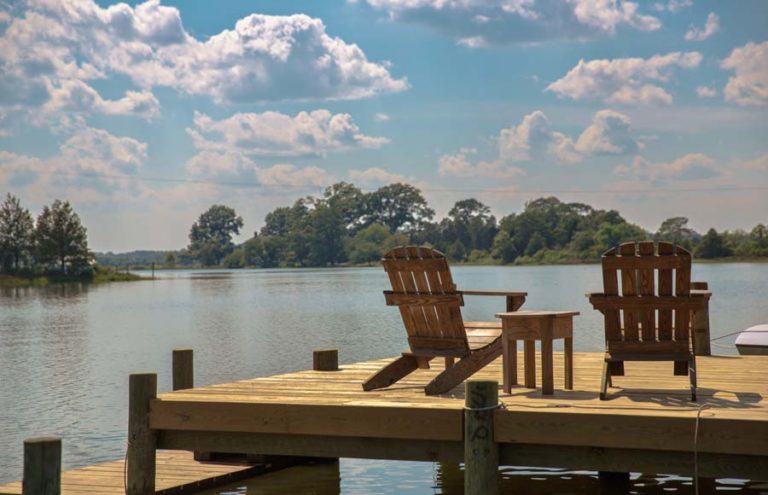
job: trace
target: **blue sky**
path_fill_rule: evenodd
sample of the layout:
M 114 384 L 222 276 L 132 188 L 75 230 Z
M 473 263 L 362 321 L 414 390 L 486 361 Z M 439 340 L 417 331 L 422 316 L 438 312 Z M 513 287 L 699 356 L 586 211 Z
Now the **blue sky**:
M 70 199 L 86 225 L 94 250 L 173 249 L 185 246 L 190 225 L 212 203 L 230 204 L 245 218 L 245 236 L 259 228 L 267 212 L 342 179 L 369 191 L 395 180 L 419 185 L 440 217 L 458 200 L 473 196 L 490 205 L 497 217 L 520 210 L 526 201 L 546 194 L 620 211 L 628 219 L 652 231 L 667 217 L 684 215 L 697 230 L 749 228 L 768 219 L 768 3 L 671 0 L 638 3 L 618 0 L 479 0 L 177 1 L 118 4 L 88 0 L 0 0 L 0 180 L 34 212 L 55 198 Z

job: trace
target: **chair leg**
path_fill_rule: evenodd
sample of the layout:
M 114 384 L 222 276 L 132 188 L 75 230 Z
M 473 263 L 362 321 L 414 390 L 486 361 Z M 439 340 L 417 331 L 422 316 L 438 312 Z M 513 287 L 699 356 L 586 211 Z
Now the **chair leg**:
M 434 378 L 425 388 L 426 395 L 436 395 L 448 392 L 479 370 L 489 364 L 495 359 L 500 356 L 502 352 L 501 339 L 499 338 L 491 344 L 483 348 L 472 352 L 467 356 L 461 359 L 450 368 L 447 369 Z
M 608 361 L 604 361 L 600 395 L 600 400 L 606 400 L 607 396 L 607 388 L 609 383 L 611 379 L 610 368 L 610 364 Z
M 697 383 L 696 370 L 695 357 L 691 356 L 689 360 L 689 368 L 688 373 L 690 378 L 691 398 L 692 401 L 695 402 L 697 401 L 697 397 L 696 393 Z
M 367 391 L 387 387 L 403 378 L 417 369 L 419 364 L 417 358 L 412 355 L 404 355 L 393 361 L 377 372 L 365 381 L 362 386 L 364 391 Z

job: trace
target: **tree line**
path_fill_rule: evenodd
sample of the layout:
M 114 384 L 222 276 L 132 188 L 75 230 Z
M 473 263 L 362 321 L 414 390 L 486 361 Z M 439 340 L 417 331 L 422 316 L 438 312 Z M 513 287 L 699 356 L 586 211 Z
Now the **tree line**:
M 68 201 L 55 200 L 50 206 L 45 205 L 35 220 L 29 210 L 22 206 L 18 198 L 8 193 L 0 208 L 0 266 L 5 274 L 46 274 L 50 273 L 69 274 L 80 274 L 89 270 L 91 255 L 88 249 L 87 232 L 80 219 Z
M 232 236 L 239 234 L 244 222 L 231 207 L 215 205 L 201 215 L 189 231 L 190 244 L 177 255 L 170 252 L 174 262 L 196 261 L 206 266 L 245 267 L 305 267 L 332 266 L 346 263 L 363 264 L 378 261 L 390 247 L 406 244 L 430 245 L 444 252 L 452 261 L 493 264 L 561 263 L 597 260 L 602 252 L 624 241 L 654 239 L 675 242 L 691 250 L 697 258 L 752 257 L 768 256 L 768 229 L 761 223 L 749 232 L 741 230 L 718 232 L 711 228 L 703 236 L 689 227 L 687 217 L 675 217 L 665 220 L 654 233 L 625 220 L 618 211 L 596 209 L 584 203 L 565 203 L 554 197 L 546 197 L 527 202 L 522 212 L 509 214 L 497 221 L 488 206 L 473 198 L 457 201 L 444 218 L 438 221 L 420 190 L 410 184 L 394 183 L 366 193 L 351 183 L 341 182 L 326 188 L 320 197 L 307 196 L 298 199 L 290 206 L 278 207 L 266 215 L 263 227 L 238 247 L 232 241 Z

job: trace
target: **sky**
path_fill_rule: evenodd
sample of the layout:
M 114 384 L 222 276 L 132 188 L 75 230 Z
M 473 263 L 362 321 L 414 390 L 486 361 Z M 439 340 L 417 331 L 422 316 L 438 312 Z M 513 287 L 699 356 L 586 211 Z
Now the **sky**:
M 266 213 L 306 195 L 318 196 L 332 182 L 348 181 L 368 192 L 391 182 L 407 182 L 420 187 L 441 218 L 457 200 L 474 197 L 490 206 L 497 218 L 523 209 L 525 202 L 545 195 L 620 211 L 626 219 L 654 232 L 666 217 L 686 216 L 695 230 L 751 228 L 768 220 L 768 1 L 481 0 L 161 1 L 126 3 L 86 0 L 0 0 L 0 183 L 36 215 L 56 198 L 70 201 L 87 228 L 91 250 L 178 249 L 187 245 L 190 225 L 212 204 L 231 205 L 245 220 L 241 241 L 260 228 Z

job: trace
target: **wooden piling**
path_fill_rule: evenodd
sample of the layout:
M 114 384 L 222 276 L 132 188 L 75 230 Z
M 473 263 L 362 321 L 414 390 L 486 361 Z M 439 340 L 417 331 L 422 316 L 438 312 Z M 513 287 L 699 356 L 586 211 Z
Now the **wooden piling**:
M 698 356 L 707 356 L 711 355 L 710 331 L 709 310 L 708 304 L 709 302 L 709 297 L 705 297 L 705 308 L 694 312 L 691 326 L 693 333 L 694 354 Z M 691 282 L 691 289 L 696 290 L 708 291 L 708 282 Z
M 324 349 L 322 350 L 317 350 L 313 351 L 313 370 L 318 371 L 338 371 L 338 351 L 335 349 Z
M 174 349 L 172 353 L 172 361 L 173 391 L 189 389 L 194 388 L 194 382 L 193 349 Z
M 498 477 L 499 447 L 494 438 L 494 414 L 498 401 L 498 381 L 489 381 L 471 380 L 466 382 L 465 391 L 464 434 L 464 455 L 465 469 L 464 490 L 466 495 L 496 495 L 499 491 Z
M 129 406 L 126 495 L 143 495 L 155 493 L 156 457 L 157 435 L 149 426 L 150 401 L 157 397 L 157 374 L 131 374 L 129 380 Z
M 61 495 L 61 456 L 62 446 L 61 439 L 57 437 L 38 437 L 24 440 L 23 480 L 22 485 L 22 495 Z

